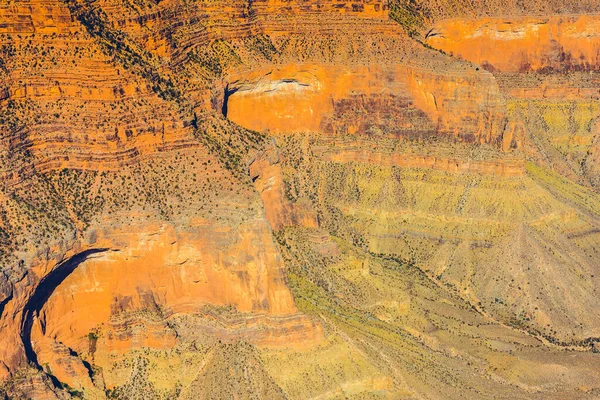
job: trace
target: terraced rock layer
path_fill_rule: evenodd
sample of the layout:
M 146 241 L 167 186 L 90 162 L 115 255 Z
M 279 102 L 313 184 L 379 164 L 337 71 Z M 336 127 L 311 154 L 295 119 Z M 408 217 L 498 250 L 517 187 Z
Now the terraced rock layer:
M 590 33 L 580 42 L 573 32 L 594 33 L 595 16 L 532 18 L 441 21 L 442 17 L 527 14 L 531 6 L 517 3 L 343 1 L 154 1 L 11 0 L 0 6 L 0 397 L 14 398 L 352 398 L 597 399 L 600 377 L 596 364 L 600 211 L 595 175 L 597 160 L 594 40 Z M 531 67 L 514 69 L 505 59 L 523 55 Z M 579 12 L 592 10 L 582 2 Z
M 468 20 L 459 19 L 442 21 L 435 25 L 426 35 L 426 43 L 436 48 L 481 65 L 488 70 L 509 72 L 581 70 L 598 70 L 600 42 L 598 31 L 600 20 L 597 16 L 567 16 L 557 15 L 547 17 L 511 19 L 499 18 Z
M 250 129 L 261 131 L 267 129 L 274 134 L 281 132 L 321 132 L 326 135 L 355 134 L 374 134 L 381 132 L 386 135 L 406 137 L 419 137 L 431 135 L 449 135 L 465 141 L 475 141 L 485 143 L 502 142 L 506 126 L 503 100 L 496 85 L 488 74 L 468 71 L 458 66 L 446 74 L 400 64 L 384 67 L 374 65 L 351 67 L 325 67 L 307 64 L 301 64 L 256 71 L 238 77 L 232 76 L 227 88 L 231 93 L 227 98 L 227 118 Z

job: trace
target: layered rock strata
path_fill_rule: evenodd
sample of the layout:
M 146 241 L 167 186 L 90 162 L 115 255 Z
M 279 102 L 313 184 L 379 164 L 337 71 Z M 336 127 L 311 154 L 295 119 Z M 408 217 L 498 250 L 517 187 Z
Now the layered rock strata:
M 528 13 L 529 5 L 490 3 L 413 2 L 409 5 L 382 1 L 134 1 L 28 0 L 0 5 L 0 261 L 0 396 L 44 398 L 193 398 L 210 392 L 215 397 L 313 398 L 344 397 L 437 398 L 596 398 L 599 390 L 593 351 L 597 346 L 599 209 L 594 181 L 597 153 L 593 55 L 595 16 L 526 17 L 509 24 L 493 19 L 441 21 L 440 15 Z M 415 27 L 435 20 L 437 25 L 420 36 Z M 505 54 L 517 57 L 521 65 L 515 70 Z

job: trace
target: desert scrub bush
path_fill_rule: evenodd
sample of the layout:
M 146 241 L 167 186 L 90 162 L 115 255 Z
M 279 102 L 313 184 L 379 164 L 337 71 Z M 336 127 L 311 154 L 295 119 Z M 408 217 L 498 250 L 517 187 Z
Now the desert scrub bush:
M 390 18 L 399 23 L 408 35 L 414 38 L 418 38 L 422 29 L 424 28 L 427 17 L 427 13 L 425 9 L 414 0 L 395 0 L 390 3 L 389 14 Z
M 263 56 L 267 60 L 272 61 L 274 57 L 278 54 L 278 50 L 276 48 L 273 44 L 269 36 L 262 34 L 254 35 L 244 39 L 244 43 L 247 48 Z
M 230 44 L 222 40 L 216 40 L 199 47 L 189 52 L 187 56 L 189 61 L 200 69 L 201 74 L 209 80 L 215 79 L 223 73 L 225 67 L 228 66 L 232 67 L 242 64 L 242 60 L 230 45 Z
M 162 76 L 155 65 L 152 54 L 142 49 L 130 40 L 124 33 L 112 28 L 104 11 L 90 3 L 76 0 L 66 0 L 67 5 L 70 11 L 80 22 L 91 36 L 98 39 L 97 42 L 107 54 L 113 56 L 114 60 L 125 68 L 144 78 L 150 82 L 152 90 L 165 100 L 180 100 L 181 95 L 170 78 Z

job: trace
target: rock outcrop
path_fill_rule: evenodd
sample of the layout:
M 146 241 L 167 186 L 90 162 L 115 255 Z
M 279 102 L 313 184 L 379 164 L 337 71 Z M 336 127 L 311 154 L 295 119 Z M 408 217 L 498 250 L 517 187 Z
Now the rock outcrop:
M 545 2 L 547 17 L 531 16 L 533 6 L 519 2 L 339 0 L 297 1 L 10 0 L 0 6 L 0 398 L 329 398 L 597 398 L 600 376 L 595 360 L 600 328 L 597 318 L 600 226 L 597 63 L 594 4 L 568 5 L 556 16 L 560 2 Z
M 392 65 L 388 67 L 376 65 L 349 67 L 325 67 L 306 64 L 300 64 L 255 71 L 243 76 L 233 77 L 227 87 L 231 93 L 227 98 L 227 118 L 250 129 L 262 131 L 267 129 L 274 134 L 281 132 L 320 132 L 326 135 L 354 134 L 363 135 L 375 132 L 398 137 L 416 137 L 430 135 L 449 135 L 464 141 L 473 141 L 483 143 L 496 143 L 501 141 L 504 131 L 505 119 L 503 99 L 497 86 L 489 74 L 457 66 L 455 71 L 433 71 L 406 65 Z
M 517 72 L 540 71 L 544 72 L 578 70 L 598 70 L 599 64 L 600 36 L 598 32 L 600 25 L 600 20 L 597 16 L 579 15 L 581 16 L 558 15 L 549 17 L 503 18 L 495 18 L 468 20 L 459 19 L 442 21 L 435 25 L 427 34 L 425 39 L 427 44 L 446 52 L 476 63 L 490 71 Z

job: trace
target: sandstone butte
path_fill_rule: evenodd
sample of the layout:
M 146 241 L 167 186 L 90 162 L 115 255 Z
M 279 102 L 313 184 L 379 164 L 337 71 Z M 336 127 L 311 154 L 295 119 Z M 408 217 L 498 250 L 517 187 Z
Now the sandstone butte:
M 600 90 L 600 6 L 597 1 L 355 0 L 197 0 L 2 0 L 0 8 L 0 399 L 340 399 L 600 399 Z

